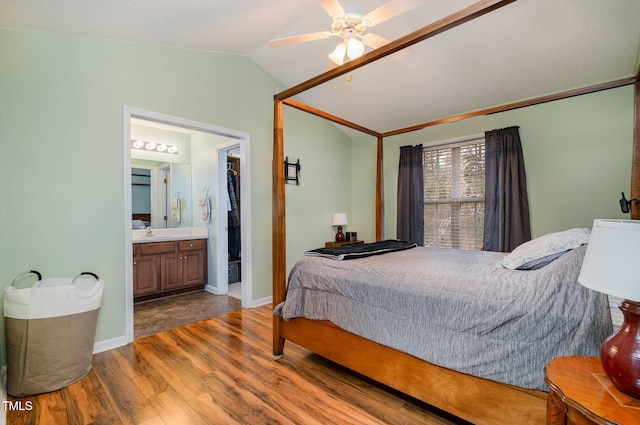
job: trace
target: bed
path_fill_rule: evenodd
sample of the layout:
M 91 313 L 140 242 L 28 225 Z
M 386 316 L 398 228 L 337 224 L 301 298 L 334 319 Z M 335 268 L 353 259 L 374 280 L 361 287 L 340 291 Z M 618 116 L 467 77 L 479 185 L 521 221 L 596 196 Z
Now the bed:
M 396 379 L 407 380 L 416 387 L 404 391 L 435 406 L 475 423 L 515 423 L 544 422 L 545 400 L 544 366 L 555 357 L 566 355 L 597 355 L 602 342 L 612 331 L 607 296 L 582 287 L 577 280 L 586 246 L 582 245 L 567 251 L 544 266 L 533 270 L 515 270 L 496 265 L 506 257 L 504 253 L 453 250 L 418 247 L 361 258 L 359 251 L 353 260 L 342 260 L 343 256 L 324 255 L 307 257 L 297 262 L 289 276 L 286 300 L 277 306 L 274 313 L 280 318 L 284 337 L 370 377 L 370 366 L 383 384 L 397 387 Z M 424 385 L 424 379 L 444 371 L 414 371 L 421 361 L 459 376 L 437 383 L 438 389 Z M 385 347 L 390 360 L 381 363 L 377 346 Z M 413 359 L 396 364 L 395 351 Z M 523 405 L 513 410 L 513 399 L 523 398 Z M 362 344 L 375 346 L 374 351 L 362 350 Z M 501 395 L 504 388 L 518 395 Z M 325 341 L 319 343 L 317 335 L 324 335 Z M 306 326 L 314 326 L 313 333 L 306 330 Z M 506 414 L 513 414 L 513 421 L 506 419 Z M 450 398 L 462 406 L 452 406 Z M 446 400 L 433 400 L 439 395 Z
M 290 316 L 289 306 L 281 304 L 287 296 L 285 172 L 283 109 L 285 105 L 317 116 L 374 137 L 377 141 L 376 173 L 375 226 L 376 242 L 384 239 L 383 143 L 385 138 L 449 122 L 518 108 L 632 84 L 636 87 L 636 105 L 640 105 L 640 80 L 638 76 L 600 84 L 477 111 L 382 133 L 358 125 L 300 102 L 293 97 L 433 36 L 449 30 L 507 5 L 512 1 L 482 0 L 465 9 L 387 44 L 376 50 L 275 95 L 274 102 L 273 186 L 272 201 L 273 301 L 281 315 L 273 315 L 273 352 L 278 355 L 283 354 L 285 341 L 294 343 L 368 377 L 475 424 L 502 424 L 506 423 L 531 424 L 545 423 L 546 413 L 546 394 L 538 384 L 530 385 L 514 380 L 507 383 L 485 377 L 475 376 L 476 370 L 458 371 L 421 358 L 392 346 L 386 339 L 379 339 L 375 332 L 361 336 L 349 330 L 348 320 L 321 315 L 312 309 L 311 318 Z M 631 195 L 635 198 L 640 197 L 640 130 L 634 133 L 634 156 L 632 166 Z M 640 218 L 640 206 L 634 202 L 631 213 L 632 220 Z M 305 258 L 304 263 L 326 263 L 333 260 Z M 602 300 L 591 299 L 593 311 L 601 308 Z M 634 117 L 636 130 L 640 129 L 640 116 L 637 112 Z M 556 350 L 563 350 L 565 342 L 557 338 Z M 293 293 L 298 278 L 292 275 L 290 287 Z M 577 288 L 575 292 L 584 297 L 584 289 Z M 570 292 L 564 292 L 562 296 L 571 297 Z M 561 262 L 548 266 L 560 267 Z M 579 249 L 571 256 L 580 255 Z M 532 274 L 545 274 L 535 270 Z M 414 255 L 407 252 L 397 255 Z M 332 320 L 343 321 L 336 325 Z

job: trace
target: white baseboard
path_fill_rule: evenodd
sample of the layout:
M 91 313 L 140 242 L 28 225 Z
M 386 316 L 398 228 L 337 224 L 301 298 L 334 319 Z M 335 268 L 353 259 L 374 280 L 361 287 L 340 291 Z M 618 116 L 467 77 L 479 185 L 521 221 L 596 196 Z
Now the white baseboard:
M 205 291 L 216 295 L 220 295 L 220 293 L 217 288 L 211 285 L 207 284 L 204 288 Z
M 93 352 L 94 354 L 106 351 L 123 346 L 127 345 L 126 337 L 124 335 L 122 336 L 103 341 L 95 342 Z
M 253 308 L 272 303 L 273 298 L 271 296 L 260 299 L 254 300 L 251 303 L 250 309 L 251 308 Z

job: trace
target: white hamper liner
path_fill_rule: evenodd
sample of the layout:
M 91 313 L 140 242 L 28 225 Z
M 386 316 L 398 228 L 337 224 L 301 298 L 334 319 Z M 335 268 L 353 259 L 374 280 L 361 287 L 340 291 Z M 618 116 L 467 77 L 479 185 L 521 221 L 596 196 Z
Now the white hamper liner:
M 16 277 L 11 285 L 4 289 L 4 306 L 7 359 L 7 393 L 13 396 L 20 397 L 53 391 L 63 388 L 84 377 L 90 370 L 98 316 L 104 287 L 103 282 L 97 275 L 85 272 L 74 278 L 55 278 L 42 280 L 39 272 L 31 270 Z M 18 289 L 14 286 L 18 280 L 31 273 L 38 275 L 38 282 L 29 288 Z

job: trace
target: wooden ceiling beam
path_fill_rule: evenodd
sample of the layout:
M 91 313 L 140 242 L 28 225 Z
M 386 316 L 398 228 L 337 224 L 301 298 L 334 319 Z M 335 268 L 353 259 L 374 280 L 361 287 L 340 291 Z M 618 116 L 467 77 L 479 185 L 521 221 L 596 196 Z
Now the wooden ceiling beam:
M 493 114 L 526 107 L 563 99 L 620 87 L 636 83 L 636 77 L 622 79 L 558 93 L 527 100 L 484 109 L 468 113 L 445 118 L 383 133 L 382 137 L 388 137 L 419 130 L 429 127 L 479 116 Z
M 291 99 L 286 99 L 281 102 L 292 107 L 309 113 L 333 122 L 378 138 L 382 135 L 375 131 L 361 126 L 341 118 L 305 104 Z

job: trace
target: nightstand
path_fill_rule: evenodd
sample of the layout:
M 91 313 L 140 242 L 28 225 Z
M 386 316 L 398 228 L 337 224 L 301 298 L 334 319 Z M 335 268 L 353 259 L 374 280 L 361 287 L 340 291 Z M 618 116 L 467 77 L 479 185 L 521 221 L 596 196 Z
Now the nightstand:
M 603 371 L 599 357 L 575 356 L 554 358 L 545 368 L 545 381 L 550 389 L 547 402 L 547 424 L 556 425 L 620 424 L 621 425 L 640 424 L 640 401 L 624 394 L 615 389 Z
M 347 241 L 337 242 L 333 241 L 327 242 L 325 244 L 325 248 L 332 248 L 339 247 L 344 245 L 357 244 L 361 244 L 365 242 L 362 240 L 357 240 L 355 241 Z

